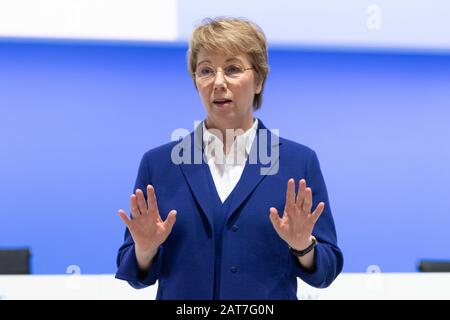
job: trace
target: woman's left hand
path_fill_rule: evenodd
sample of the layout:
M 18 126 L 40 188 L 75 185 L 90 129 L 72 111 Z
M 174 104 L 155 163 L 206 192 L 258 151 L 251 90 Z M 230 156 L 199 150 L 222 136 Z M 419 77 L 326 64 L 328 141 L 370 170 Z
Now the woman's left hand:
M 320 202 L 311 214 L 312 203 L 312 189 L 306 186 L 306 182 L 303 178 L 299 182 L 299 191 L 296 197 L 295 192 L 294 179 L 290 178 L 288 182 L 286 196 L 286 202 L 283 215 L 280 219 L 277 209 L 273 207 L 270 210 L 270 219 L 278 235 L 291 247 L 297 250 L 303 250 L 311 244 L 312 239 L 311 237 L 314 226 L 323 211 L 325 206 L 324 202 Z

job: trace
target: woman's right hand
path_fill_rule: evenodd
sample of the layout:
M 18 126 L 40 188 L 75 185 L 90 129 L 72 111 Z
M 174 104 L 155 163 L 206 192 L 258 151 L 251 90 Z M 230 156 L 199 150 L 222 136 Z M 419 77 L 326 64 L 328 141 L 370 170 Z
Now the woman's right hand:
M 130 219 L 125 211 L 120 209 L 118 213 L 121 218 L 127 226 L 135 243 L 136 254 L 156 253 L 159 247 L 168 237 L 176 220 L 176 211 L 174 210 L 170 211 L 165 221 L 162 221 L 159 212 L 154 187 L 148 184 L 147 189 L 147 204 L 143 192 L 140 188 L 136 190 L 136 194 L 131 195 L 130 199 L 130 203 L 132 219 Z

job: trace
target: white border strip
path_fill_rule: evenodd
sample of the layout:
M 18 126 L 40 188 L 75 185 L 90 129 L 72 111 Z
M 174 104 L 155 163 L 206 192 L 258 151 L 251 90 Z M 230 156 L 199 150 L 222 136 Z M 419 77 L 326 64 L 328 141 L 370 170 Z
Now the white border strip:
M 87 0 L 0 0 L 0 37 L 51 38 L 78 39 L 127 40 L 173 41 L 177 39 L 177 0 L 171 0 Z

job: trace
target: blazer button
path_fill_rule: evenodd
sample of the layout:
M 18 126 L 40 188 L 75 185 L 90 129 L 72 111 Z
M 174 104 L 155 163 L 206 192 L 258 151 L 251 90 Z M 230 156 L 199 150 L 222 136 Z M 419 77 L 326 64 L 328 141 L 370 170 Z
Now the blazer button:
M 232 230 L 236 232 L 239 228 L 237 225 L 233 225 L 232 228 Z
M 238 268 L 233 266 L 233 267 L 230 268 L 230 270 L 232 273 L 236 273 L 238 270 Z

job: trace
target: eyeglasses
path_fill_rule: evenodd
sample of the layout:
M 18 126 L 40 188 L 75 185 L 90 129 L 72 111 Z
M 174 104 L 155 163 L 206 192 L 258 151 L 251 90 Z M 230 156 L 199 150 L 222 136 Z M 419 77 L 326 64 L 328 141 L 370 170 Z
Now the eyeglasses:
M 210 66 L 200 66 L 194 73 L 198 81 L 205 82 L 209 81 L 215 78 L 217 74 L 217 69 Z M 243 75 L 245 71 L 249 70 L 254 69 L 253 67 L 245 68 L 241 66 L 237 65 L 230 65 L 222 68 L 224 76 L 231 79 L 238 79 Z

